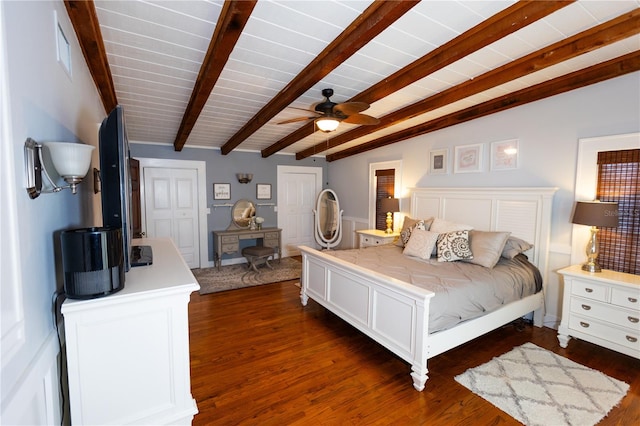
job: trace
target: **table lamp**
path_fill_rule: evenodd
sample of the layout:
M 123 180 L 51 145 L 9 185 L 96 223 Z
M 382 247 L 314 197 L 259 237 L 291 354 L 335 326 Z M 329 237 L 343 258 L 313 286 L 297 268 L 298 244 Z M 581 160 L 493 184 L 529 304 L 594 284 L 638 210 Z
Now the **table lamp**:
M 586 247 L 587 262 L 582 265 L 582 270 L 590 272 L 600 272 L 601 268 L 596 261 L 599 254 L 599 245 L 597 237 L 598 227 L 610 227 L 614 228 L 618 226 L 618 204 L 613 202 L 603 202 L 595 201 L 589 202 L 583 201 L 581 202 L 576 202 L 572 219 L 572 223 L 591 226 L 591 235 Z
M 390 234 L 393 233 L 393 213 L 398 212 L 399 210 L 399 199 L 390 197 L 381 199 L 381 211 L 386 212 L 386 233 Z

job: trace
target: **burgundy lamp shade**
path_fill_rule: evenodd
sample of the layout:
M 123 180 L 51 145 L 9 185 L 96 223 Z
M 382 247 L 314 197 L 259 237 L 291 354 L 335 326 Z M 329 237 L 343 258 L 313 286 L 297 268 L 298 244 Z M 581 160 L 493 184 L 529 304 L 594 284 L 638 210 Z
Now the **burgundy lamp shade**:
M 386 212 L 398 212 L 399 210 L 399 199 L 395 198 L 385 198 L 381 199 L 381 211 Z
M 580 202 L 576 202 L 572 222 L 573 224 L 577 224 L 601 227 L 607 227 L 614 228 L 618 226 L 618 204 L 611 202 L 601 202 L 595 201 L 587 202 L 584 201 Z

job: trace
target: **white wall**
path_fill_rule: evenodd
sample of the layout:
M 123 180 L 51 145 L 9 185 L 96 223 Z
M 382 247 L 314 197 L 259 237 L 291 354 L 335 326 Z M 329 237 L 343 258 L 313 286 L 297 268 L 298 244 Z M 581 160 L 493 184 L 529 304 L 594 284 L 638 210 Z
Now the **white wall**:
M 3 229 L 16 229 L 19 237 L 15 241 L 3 235 L 0 241 L 1 252 L 16 254 L 9 264 L 3 262 L 2 307 L 13 306 L 19 314 L 15 319 L 24 334 L 10 347 L 2 346 L 1 395 L 1 424 L 55 424 L 60 422 L 60 403 L 58 395 L 58 344 L 53 318 L 55 294 L 62 286 L 59 252 L 56 233 L 64 229 L 93 226 L 93 195 L 91 191 L 91 179 L 80 185 L 79 193 L 74 196 L 67 190 L 57 194 L 44 194 L 34 200 L 30 199 L 25 190 L 23 146 L 27 136 L 39 141 L 77 141 L 97 145 L 96 124 L 103 120 L 105 113 L 78 44 L 63 3 L 58 1 L 0 2 L 2 68 L 3 98 L 7 103 L 1 115 L 3 154 L 12 152 L 13 173 L 3 177 L 2 185 L 12 187 L 11 191 L 2 190 L 3 220 L 11 221 Z M 68 75 L 57 61 L 54 10 L 70 43 L 73 75 Z M 5 274 L 4 268 L 10 269 L 10 274 Z
M 550 258 L 551 271 L 570 264 L 572 226 L 569 222 L 574 200 L 578 141 L 582 138 L 638 132 L 640 128 L 640 72 L 634 73 L 441 130 L 328 164 L 329 187 L 337 191 L 345 217 L 360 218 L 365 222 L 368 217 L 368 172 L 370 163 L 394 160 L 402 160 L 402 181 L 405 191 L 400 207 L 403 212 L 409 212 L 410 208 L 407 188 L 433 186 L 553 186 L 559 188 L 554 199 L 551 233 L 552 252 Z M 489 148 L 491 142 L 519 138 L 521 161 L 518 170 L 489 172 Z M 453 147 L 466 144 L 484 144 L 484 171 L 477 173 L 453 174 Z M 551 274 L 547 289 L 547 324 L 553 326 L 560 316 L 560 303 L 561 285 L 556 274 Z M 428 174 L 429 150 L 449 148 L 450 172 L 446 175 L 432 175 Z

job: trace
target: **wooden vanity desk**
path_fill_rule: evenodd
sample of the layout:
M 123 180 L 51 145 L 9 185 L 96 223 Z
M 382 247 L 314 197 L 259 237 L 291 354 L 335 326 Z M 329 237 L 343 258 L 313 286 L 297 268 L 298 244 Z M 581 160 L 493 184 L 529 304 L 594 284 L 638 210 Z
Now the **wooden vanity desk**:
M 277 250 L 279 260 L 281 257 L 282 246 L 281 241 L 281 228 L 265 228 L 253 230 L 249 229 L 225 230 L 213 231 L 214 241 L 214 261 L 220 271 L 222 256 L 224 254 L 236 254 L 240 255 L 241 250 L 240 245 L 240 240 L 256 240 L 256 245 L 261 245 L 267 247 L 271 247 Z

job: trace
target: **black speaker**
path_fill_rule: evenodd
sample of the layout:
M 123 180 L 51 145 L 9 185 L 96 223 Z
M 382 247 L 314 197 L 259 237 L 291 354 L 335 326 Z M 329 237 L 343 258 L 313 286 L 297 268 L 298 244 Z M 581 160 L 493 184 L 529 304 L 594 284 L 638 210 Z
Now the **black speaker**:
M 94 228 L 68 230 L 61 233 L 62 258 L 64 273 L 64 289 L 67 297 L 73 299 L 89 299 L 106 296 L 124 288 L 125 275 L 122 233 L 120 228 Z

